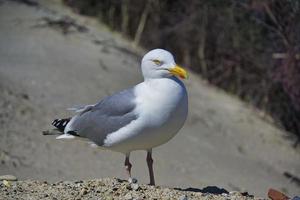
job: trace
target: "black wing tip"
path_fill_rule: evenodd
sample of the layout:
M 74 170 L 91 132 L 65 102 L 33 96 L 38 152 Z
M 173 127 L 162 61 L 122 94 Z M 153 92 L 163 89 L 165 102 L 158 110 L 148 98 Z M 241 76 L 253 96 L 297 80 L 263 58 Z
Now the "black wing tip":
M 63 132 L 68 123 L 69 123 L 70 119 L 71 118 L 67 118 L 63 119 L 56 119 L 52 121 L 54 122 L 50 123 L 60 131 Z

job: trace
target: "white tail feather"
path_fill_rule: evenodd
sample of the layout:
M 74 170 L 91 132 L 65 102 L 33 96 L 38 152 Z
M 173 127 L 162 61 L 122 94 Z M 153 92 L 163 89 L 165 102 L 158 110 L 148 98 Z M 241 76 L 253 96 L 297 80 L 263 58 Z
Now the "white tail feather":
M 75 137 L 75 136 L 68 134 L 63 134 L 55 138 L 58 139 L 74 139 Z
M 99 146 L 93 142 L 88 142 L 90 146 L 90 147 L 94 148 L 98 148 Z

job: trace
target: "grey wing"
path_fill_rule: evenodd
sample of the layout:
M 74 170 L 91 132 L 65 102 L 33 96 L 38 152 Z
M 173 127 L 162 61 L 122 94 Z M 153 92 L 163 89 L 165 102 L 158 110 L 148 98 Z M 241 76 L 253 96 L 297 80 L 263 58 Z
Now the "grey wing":
M 97 144 L 101 146 L 108 134 L 116 131 L 129 123 L 138 118 L 134 112 L 135 106 L 134 98 L 135 100 L 134 89 L 135 88 L 131 88 L 118 93 L 111 96 L 106 97 L 98 103 L 91 107 L 88 107 L 77 115 L 72 118 L 70 122 L 70 127 L 67 132 L 75 132 L 78 136 L 87 138 L 91 140 Z

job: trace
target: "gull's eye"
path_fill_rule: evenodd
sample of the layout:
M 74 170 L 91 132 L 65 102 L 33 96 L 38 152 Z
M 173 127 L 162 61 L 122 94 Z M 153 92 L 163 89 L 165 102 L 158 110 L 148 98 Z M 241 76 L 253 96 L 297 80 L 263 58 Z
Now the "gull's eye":
M 156 65 L 161 65 L 163 63 L 159 60 L 156 59 L 152 60 Z

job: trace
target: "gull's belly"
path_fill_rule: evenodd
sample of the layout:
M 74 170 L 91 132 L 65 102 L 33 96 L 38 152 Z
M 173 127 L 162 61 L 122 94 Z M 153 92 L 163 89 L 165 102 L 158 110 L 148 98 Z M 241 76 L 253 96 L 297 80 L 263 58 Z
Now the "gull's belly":
M 167 82 L 166 88 L 161 82 L 160 88 L 151 90 L 147 89 L 148 93 L 143 92 L 142 95 L 138 95 L 136 111 L 139 116 L 137 120 L 133 121 L 132 123 L 111 135 L 111 142 L 107 145 L 109 149 L 126 153 L 135 150 L 141 150 L 150 149 L 165 143 L 171 139 L 180 129 L 183 125 L 186 119 L 188 111 L 188 100 L 186 91 L 184 87 L 173 81 L 172 82 Z M 141 87 L 141 90 L 146 88 Z
M 136 150 L 145 150 L 150 149 L 163 144 L 167 142 L 176 135 L 183 125 L 186 119 L 187 115 L 187 98 L 186 98 L 179 102 L 180 106 L 172 110 L 164 110 L 164 114 L 156 113 L 157 116 L 153 119 L 153 115 L 146 115 L 140 118 L 135 122 L 131 123 L 133 128 L 131 130 L 127 129 L 125 134 L 128 134 L 127 137 L 122 138 L 122 140 L 111 144 L 110 149 L 113 150 L 125 153 Z
M 157 112 L 155 117 L 154 117 L 153 121 L 149 126 L 149 124 L 142 130 L 140 134 L 136 135 L 136 142 L 131 145 L 138 144 L 135 148 L 141 149 L 145 149 L 145 147 L 148 149 L 158 146 L 167 142 L 176 135 L 178 131 L 182 128 L 187 116 L 187 97 L 185 96 L 176 104 L 177 106 L 173 108 L 169 107 L 168 109 L 164 109 L 164 111 Z M 149 122 L 149 117 L 147 121 Z

